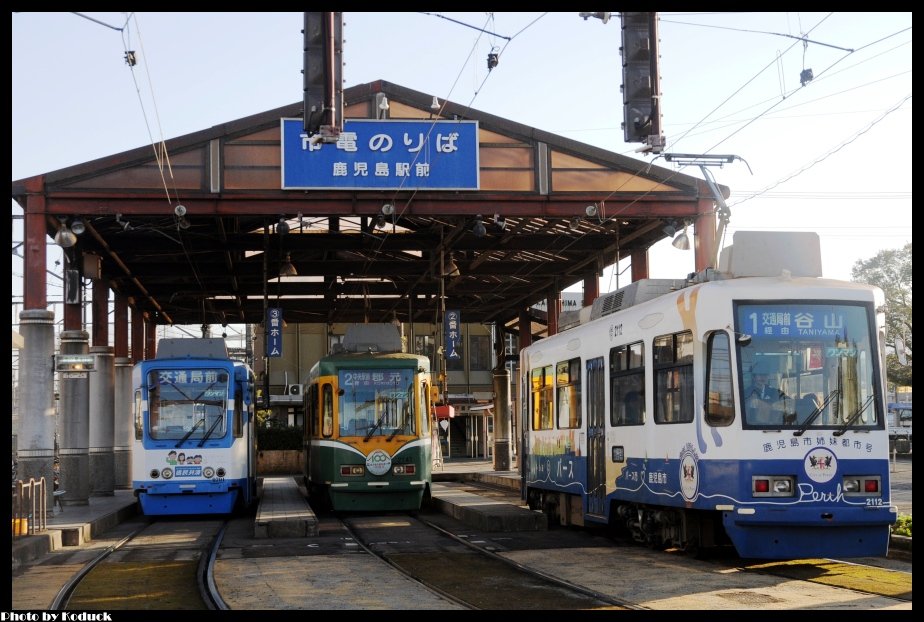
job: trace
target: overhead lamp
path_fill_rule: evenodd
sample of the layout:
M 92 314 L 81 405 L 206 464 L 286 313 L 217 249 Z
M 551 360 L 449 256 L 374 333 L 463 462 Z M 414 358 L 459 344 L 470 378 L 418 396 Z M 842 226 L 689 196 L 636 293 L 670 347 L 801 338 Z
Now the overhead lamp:
M 675 235 L 677 231 L 676 225 L 672 222 L 668 222 L 662 229 L 663 232 L 666 236 L 671 237 Z
M 480 238 L 486 236 L 486 228 L 482 221 L 481 216 L 476 216 L 472 230 L 475 236 Z
M 384 93 L 377 93 L 376 96 L 376 118 L 380 119 L 384 119 L 388 118 L 388 111 L 390 107 L 387 97 Z
M 77 241 L 77 237 L 74 232 L 69 229 L 66 223 L 62 221 L 54 237 L 54 242 L 63 248 L 69 248 L 74 246 Z
M 292 263 L 290 253 L 287 253 L 284 261 L 280 268 L 279 275 L 281 277 L 293 277 L 298 275 L 297 271 L 295 267 Z
M 395 212 L 395 207 L 392 203 L 387 203 L 382 206 L 381 211 L 385 216 L 392 216 Z
M 386 223 L 386 219 L 384 214 L 378 214 L 376 217 L 375 227 L 379 229 L 380 229 L 384 228 Z
M 575 216 L 570 219 L 569 226 L 570 230 L 576 230 L 578 229 L 580 225 L 581 219 L 579 216 Z
M 180 204 L 177 204 L 174 209 L 175 215 L 178 217 L 184 217 L 187 213 L 187 209 L 184 205 Z
M 689 238 L 687 234 L 687 227 L 685 224 L 683 231 L 674 238 L 672 245 L 676 248 L 682 250 L 688 250 L 690 247 L 690 243 Z
M 70 227 L 71 231 L 78 236 L 83 234 L 86 230 L 86 226 L 83 220 L 76 218 L 72 220 Z
M 460 276 L 460 271 L 457 265 L 454 261 L 452 257 L 449 257 L 446 263 L 445 267 L 445 271 L 443 276 L 452 277 L 456 277 Z
M 499 214 L 495 214 L 494 219 L 494 224 L 496 228 L 500 231 L 504 231 L 506 226 L 506 220 L 504 216 Z
M 592 204 L 585 207 L 585 213 L 587 217 L 593 217 L 597 215 L 598 209 L 596 204 Z
M 437 96 L 433 96 L 432 102 L 430 108 L 435 111 L 439 110 L 441 106 L 440 104 Z
M 288 223 L 284 217 L 280 217 L 280 219 L 276 226 L 276 232 L 280 235 L 285 235 L 289 233 L 290 229 Z
M 190 222 L 184 217 L 186 216 L 182 216 L 178 218 L 177 223 L 178 227 L 183 230 L 186 230 L 190 228 Z

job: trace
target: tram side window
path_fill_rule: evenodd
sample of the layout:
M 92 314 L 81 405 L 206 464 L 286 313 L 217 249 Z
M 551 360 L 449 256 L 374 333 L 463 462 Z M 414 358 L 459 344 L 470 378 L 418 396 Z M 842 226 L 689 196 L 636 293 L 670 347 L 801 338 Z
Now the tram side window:
M 428 383 L 424 382 L 420 384 L 421 390 L 420 394 L 421 432 L 421 436 L 425 436 L 429 434 L 430 430 L 431 405 L 430 400 L 430 389 Z
M 655 422 L 659 424 L 664 423 L 687 423 L 693 421 L 694 405 L 693 366 L 693 340 L 691 331 L 656 337 L 653 344 L 655 379 L 654 388 Z
M 233 417 L 233 436 L 240 439 L 243 435 L 243 392 L 239 387 L 235 392 L 234 410 Z
M 645 424 L 644 357 L 644 349 L 642 341 L 631 344 L 615 347 L 610 350 L 610 363 L 611 403 L 610 421 L 613 426 Z
M 135 439 L 140 441 L 143 437 L 143 424 L 142 401 L 141 390 L 136 390 L 134 394 L 134 417 Z
M 318 384 L 311 384 L 306 392 L 306 397 L 305 401 L 306 407 L 306 421 L 304 429 L 304 437 L 306 440 L 313 436 L 317 436 L 319 432 L 318 387 Z
M 578 428 L 582 425 L 581 370 L 581 363 L 579 357 L 567 361 L 559 362 L 556 367 L 556 378 L 558 429 L 565 429 Z
M 707 339 L 707 358 L 705 420 L 709 424 L 715 426 L 728 426 L 734 421 L 734 402 L 732 392 L 732 377 L 730 359 L 730 343 L 727 333 L 719 331 L 711 334 Z
M 321 432 L 323 436 L 330 437 L 333 433 L 333 418 L 334 402 L 332 385 L 329 383 L 325 383 L 322 388 L 322 427 Z
M 552 393 L 553 386 L 552 379 L 552 365 L 540 368 L 533 369 L 531 373 L 532 389 L 532 424 L 534 430 L 552 429 L 554 424 Z

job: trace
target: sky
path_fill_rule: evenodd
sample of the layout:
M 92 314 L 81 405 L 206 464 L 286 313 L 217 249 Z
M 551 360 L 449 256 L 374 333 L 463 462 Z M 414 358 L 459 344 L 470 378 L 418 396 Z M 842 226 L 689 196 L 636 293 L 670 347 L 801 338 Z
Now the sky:
M 855 263 L 911 242 L 911 13 L 664 13 L 659 14 L 659 49 L 665 153 L 737 155 L 734 163 L 709 169 L 716 182 L 729 187 L 731 218 L 723 245 L 730 244 L 735 230 L 815 231 L 820 236 L 824 277 L 849 280 Z M 21 12 L 12 14 L 12 180 L 44 173 L 193 132 L 302 100 L 302 13 L 85 13 Z M 661 157 L 636 152 L 640 144 L 623 142 L 619 17 L 583 19 L 578 13 L 345 13 L 344 87 L 381 79 L 637 159 L 641 168 L 650 164 L 702 178 L 699 167 L 678 168 Z M 693 251 L 678 251 L 667 239 L 649 249 L 649 275 L 654 278 L 680 278 L 694 270 Z M 22 240 L 21 209 L 13 202 L 13 302 L 21 301 L 22 262 L 15 247 Z M 601 277 L 601 293 L 630 282 L 629 262 L 625 261 Z M 61 298 L 60 279 L 49 277 L 49 299 Z M 125 62 L 126 50 L 133 50 L 138 63 L 132 68 Z M 488 53 L 499 54 L 497 67 L 487 70 Z M 61 252 L 50 244 L 49 270 Z M 814 78 L 803 85 L 800 76 L 809 68 Z

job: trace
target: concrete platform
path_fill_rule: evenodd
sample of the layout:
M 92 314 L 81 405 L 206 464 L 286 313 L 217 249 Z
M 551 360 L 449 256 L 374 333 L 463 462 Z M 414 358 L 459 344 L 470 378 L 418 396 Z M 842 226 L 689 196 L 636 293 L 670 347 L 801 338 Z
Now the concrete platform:
M 131 490 L 116 490 L 113 496 L 90 496 L 88 505 L 65 505 L 59 510 L 47 513 L 47 530 L 38 533 L 14 538 L 12 542 L 12 571 L 17 570 L 21 566 L 39 558 L 50 552 L 60 550 L 64 547 L 82 546 L 101 534 L 138 513 L 137 502 Z
M 318 535 L 319 527 L 318 519 L 306 500 L 305 491 L 299 487 L 295 476 L 262 477 L 262 491 L 254 524 L 254 538 L 279 538 L 313 536 Z
M 435 508 L 473 528 L 483 531 L 500 532 L 542 531 L 548 528 L 547 518 L 544 514 L 504 501 L 499 501 L 464 491 L 462 483 L 450 482 L 438 483 L 434 482 L 432 490 L 432 503 Z

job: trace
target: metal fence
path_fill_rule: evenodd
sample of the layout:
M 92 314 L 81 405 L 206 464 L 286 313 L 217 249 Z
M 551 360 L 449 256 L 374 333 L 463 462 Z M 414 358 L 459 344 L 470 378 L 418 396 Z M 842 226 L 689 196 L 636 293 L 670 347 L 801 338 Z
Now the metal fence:
M 33 477 L 27 482 L 18 479 L 15 483 L 13 489 L 12 518 L 12 534 L 14 538 L 26 535 L 32 535 L 47 529 L 47 494 L 46 481 L 44 477 L 37 481 Z

